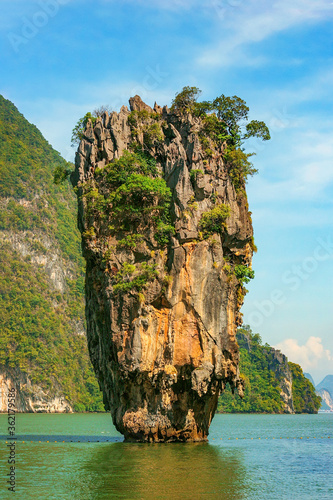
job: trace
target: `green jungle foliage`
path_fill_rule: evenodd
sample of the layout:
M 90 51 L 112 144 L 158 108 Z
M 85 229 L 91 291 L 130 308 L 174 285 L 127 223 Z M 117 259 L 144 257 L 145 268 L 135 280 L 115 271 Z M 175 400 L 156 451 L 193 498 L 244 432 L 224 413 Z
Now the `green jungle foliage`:
M 60 185 L 53 184 L 53 172 L 70 170 L 71 166 L 49 145 L 40 132 L 23 117 L 12 103 L 0 96 L 0 231 L 2 236 L 0 240 L 1 265 L 0 272 L 0 319 L 2 326 L 0 346 L 0 364 L 2 368 L 20 367 L 20 371 L 28 374 L 30 379 L 52 394 L 59 388 L 76 410 L 103 410 L 101 395 L 89 360 L 85 336 L 76 334 L 75 323 L 84 323 L 84 301 L 83 297 L 84 279 L 79 233 L 76 227 L 76 199 L 67 181 Z M 37 265 L 32 256 L 46 256 L 55 252 L 59 254 L 62 267 L 67 273 L 65 292 L 55 291 L 42 265 Z M 25 256 L 14 249 L 11 242 L 15 235 L 26 250 Z M 44 247 L 47 241 L 49 248 Z
M 237 339 L 240 349 L 240 373 L 245 382 L 245 387 L 244 398 L 242 399 L 237 395 L 233 395 L 229 385 L 219 399 L 217 411 L 225 413 L 279 413 L 283 412 L 283 403 L 280 396 L 279 380 L 274 372 L 269 368 L 272 355 L 269 352 L 269 346 L 262 345 L 260 334 L 253 334 L 249 327 L 238 329 Z M 251 344 L 251 353 L 246 349 L 246 345 L 242 334 L 249 336 Z
M 156 162 L 149 154 L 137 149 L 131 152 L 127 151 L 119 158 L 102 169 L 96 169 L 96 175 L 99 180 L 98 187 L 93 183 L 85 183 L 83 196 L 86 203 L 86 211 L 88 218 L 92 214 L 102 221 L 107 221 L 110 232 L 123 231 L 127 233 L 121 244 L 132 241 L 138 242 L 141 236 L 135 232 L 139 229 L 139 223 L 145 223 L 150 222 L 155 228 L 155 239 L 161 246 L 165 246 L 169 241 L 169 236 L 175 232 L 174 228 L 171 224 L 169 212 L 171 197 L 171 191 L 167 186 L 165 180 L 159 176 L 156 166 Z
M 312 383 L 304 376 L 302 368 L 297 364 L 289 362 L 289 366 L 293 377 L 293 396 L 294 406 L 296 413 L 317 413 L 317 412 L 321 405 L 321 397 L 316 394 L 315 389 Z
M 219 204 L 212 209 L 208 211 L 203 213 L 200 220 L 199 226 L 202 232 L 204 238 L 207 238 L 213 234 L 217 233 L 222 234 L 224 229 L 226 229 L 226 220 L 230 215 L 230 207 L 224 204 Z
M 140 265 L 135 265 L 129 264 L 125 262 L 114 278 L 115 286 L 114 284 L 113 289 L 114 293 L 125 293 L 134 290 L 140 293 L 147 283 L 159 275 L 158 274 L 155 263 L 150 265 L 143 261 Z
M 197 102 L 198 98 L 201 92 L 197 87 L 183 87 L 181 92 L 177 93 L 172 102 L 171 112 L 181 115 L 190 114 L 201 117 L 204 126 L 198 135 L 207 158 L 213 155 L 212 146 L 223 149 L 224 159 L 228 167 L 230 177 L 237 192 L 242 191 L 249 175 L 253 175 L 257 171 L 248 159 L 255 153 L 245 153 L 243 146 L 244 141 L 252 137 L 258 138 L 265 141 L 270 139 L 269 129 L 263 121 L 253 120 L 249 122 L 248 117 L 249 109 L 244 100 L 236 96 L 228 97 L 223 94 L 211 101 Z
M 234 273 L 236 277 L 242 285 L 249 283 L 251 279 L 253 279 L 255 274 L 253 270 L 248 267 L 244 265 L 236 265 L 234 269 Z

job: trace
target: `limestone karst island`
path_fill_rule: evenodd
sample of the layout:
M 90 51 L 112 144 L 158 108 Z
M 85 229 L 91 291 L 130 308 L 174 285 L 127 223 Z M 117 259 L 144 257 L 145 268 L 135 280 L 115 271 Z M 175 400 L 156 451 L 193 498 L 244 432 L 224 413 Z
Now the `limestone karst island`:
M 241 323 L 240 309 L 246 292 L 244 285 L 253 275 L 251 263 L 254 246 L 252 226 L 245 189 L 246 176 L 254 171 L 248 156 L 240 147 L 243 139 L 253 136 L 269 139 L 269 132 L 264 122 L 248 122 L 243 137 L 238 121 L 247 119 L 248 109 L 242 99 L 221 97 L 212 102 L 197 103 L 198 89 L 186 87 L 177 95 L 170 110 L 155 104 L 153 110 L 137 96 L 130 99 L 130 110 L 123 105 L 119 113 L 101 113 L 99 117 L 86 116 L 78 133 L 80 142 L 71 179 L 78 196 L 78 220 L 83 239 L 83 253 L 86 260 L 86 315 L 89 352 L 103 395 L 105 407 L 110 409 L 115 427 L 129 440 L 156 442 L 163 441 L 205 441 L 221 393 L 227 383 L 242 396 L 243 385 L 239 372 L 239 354 L 235 330 Z

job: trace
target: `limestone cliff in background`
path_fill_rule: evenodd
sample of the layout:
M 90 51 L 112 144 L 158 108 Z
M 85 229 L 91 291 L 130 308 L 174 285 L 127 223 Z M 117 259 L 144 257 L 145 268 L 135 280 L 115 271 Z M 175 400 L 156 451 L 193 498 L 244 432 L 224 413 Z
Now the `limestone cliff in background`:
M 8 413 L 8 395 L 9 391 L 15 389 L 15 405 L 16 412 L 49 413 L 70 413 L 74 411 L 71 405 L 63 394 L 63 390 L 61 386 L 56 384 L 49 390 L 43 388 L 39 385 L 32 383 L 27 374 L 17 368 L 11 369 L 0 367 L 0 413 Z
M 7 412 L 7 388 L 16 388 L 16 410 L 24 412 L 52 412 L 102 410 L 102 403 L 98 387 L 88 355 L 85 334 L 83 285 L 84 279 L 82 270 L 84 262 L 81 255 L 80 236 L 75 226 L 77 210 L 75 196 L 69 183 L 57 186 L 53 182 L 53 172 L 56 167 L 68 168 L 67 163 L 50 145 L 35 126 L 29 123 L 13 104 L 0 95 L 0 320 L 1 327 L 0 344 L 0 412 Z
M 241 323 L 240 309 L 245 291 L 234 272 L 235 266 L 250 267 L 252 258 L 253 234 L 244 186 L 236 191 L 223 158 L 224 146 L 203 147 L 200 135 L 203 127 L 202 118 L 171 113 L 168 109 L 156 106 L 152 109 L 137 96 L 130 99 L 131 113 L 124 105 L 119 113 L 105 114 L 93 123 L 89 120 L 78 149 L 72 182 L 77 189 L 79 204 L 78 224 L 83 237 L 83 253 L 86 260 L 86 310 L 88 345 L 91 359 L 103 393 L 106 408 L 110 409 L 115 426 L 128 440 L 151 441 L 196 441 L 206 439 L 219 397 L 227 382 L 241 393 L 243 389 L 238 370 L 239 354 L 235 327 Z M 148 178 L 164 179 L 171 192 L 170 218 L 168 223 L 158 221 L 163 211 L 159 206 L 168 197 L 161 186 L 155 191 L 134 191 L 142 177 L 131 177 L 132 190 L 119 187 L 119 169 L 126 169 L 132 160 L 134 174 L 140 166 L 142 156 L 156 160 L 157 175 L 152 173 Z M 221 226 L 207 236 L 207 221 L 214 216 Z M 118 162 L 128 150 L 132 151 L 123 162 Z M 136 202 L 141 206 L 140 213 L 135 212 Z M 169 241 L 165 241 L 166 227 L 169 232 Z

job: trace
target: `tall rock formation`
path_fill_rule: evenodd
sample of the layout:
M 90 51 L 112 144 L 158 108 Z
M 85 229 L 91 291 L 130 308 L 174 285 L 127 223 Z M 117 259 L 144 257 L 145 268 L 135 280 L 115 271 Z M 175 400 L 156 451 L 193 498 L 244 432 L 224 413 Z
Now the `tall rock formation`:
M 226 143 L 217 144 L 208 136 L 202 118 L 170 111 L 155 105 L 153 110 L 137 96 L 130 99 L 131 112 L 124 106 L 117 112 L 88 121 L 77 152 L 74 172 L 71 179 L 78 195 L 79 205 L 78 224 L 83 237 L 83 253 L 86 260 L 86 310 L 88 345 L 92 362 L 104 396 L 104 404 L 111 412 L 114 424 L 127 440 L 148 441 L 205 441 L 217 405 L 218 397 L 227 382 L 241 393 L 242 387 L 238 368 L 239 354 L 236 339 L 236 326 L 241 323 L 240 309 L 245 292 L 241 274 L 250 270 L 253 244 L 252 226 L 243 182 L 235 188 L 230 169 L 224 158 Z

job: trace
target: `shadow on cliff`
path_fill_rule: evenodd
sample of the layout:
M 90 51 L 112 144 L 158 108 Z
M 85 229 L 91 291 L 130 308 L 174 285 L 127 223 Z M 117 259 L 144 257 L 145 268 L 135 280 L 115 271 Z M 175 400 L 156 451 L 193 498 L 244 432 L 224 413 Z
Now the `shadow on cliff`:
M 78 498 L 95 498 L 102 499 L 106 498 L 147 499 L 197 499 L 201 498 L 218 499 L 240 499 L 246 496 L 245 476 L 246 472 L 241 453 L 235 450 L 231 452 L 206 443 L 168 444 L 145 444 L 115 443 L 104 445 L 93 450 L 91 456 L 81 469 L 79 485 L 72 484 L 78 494 Z

